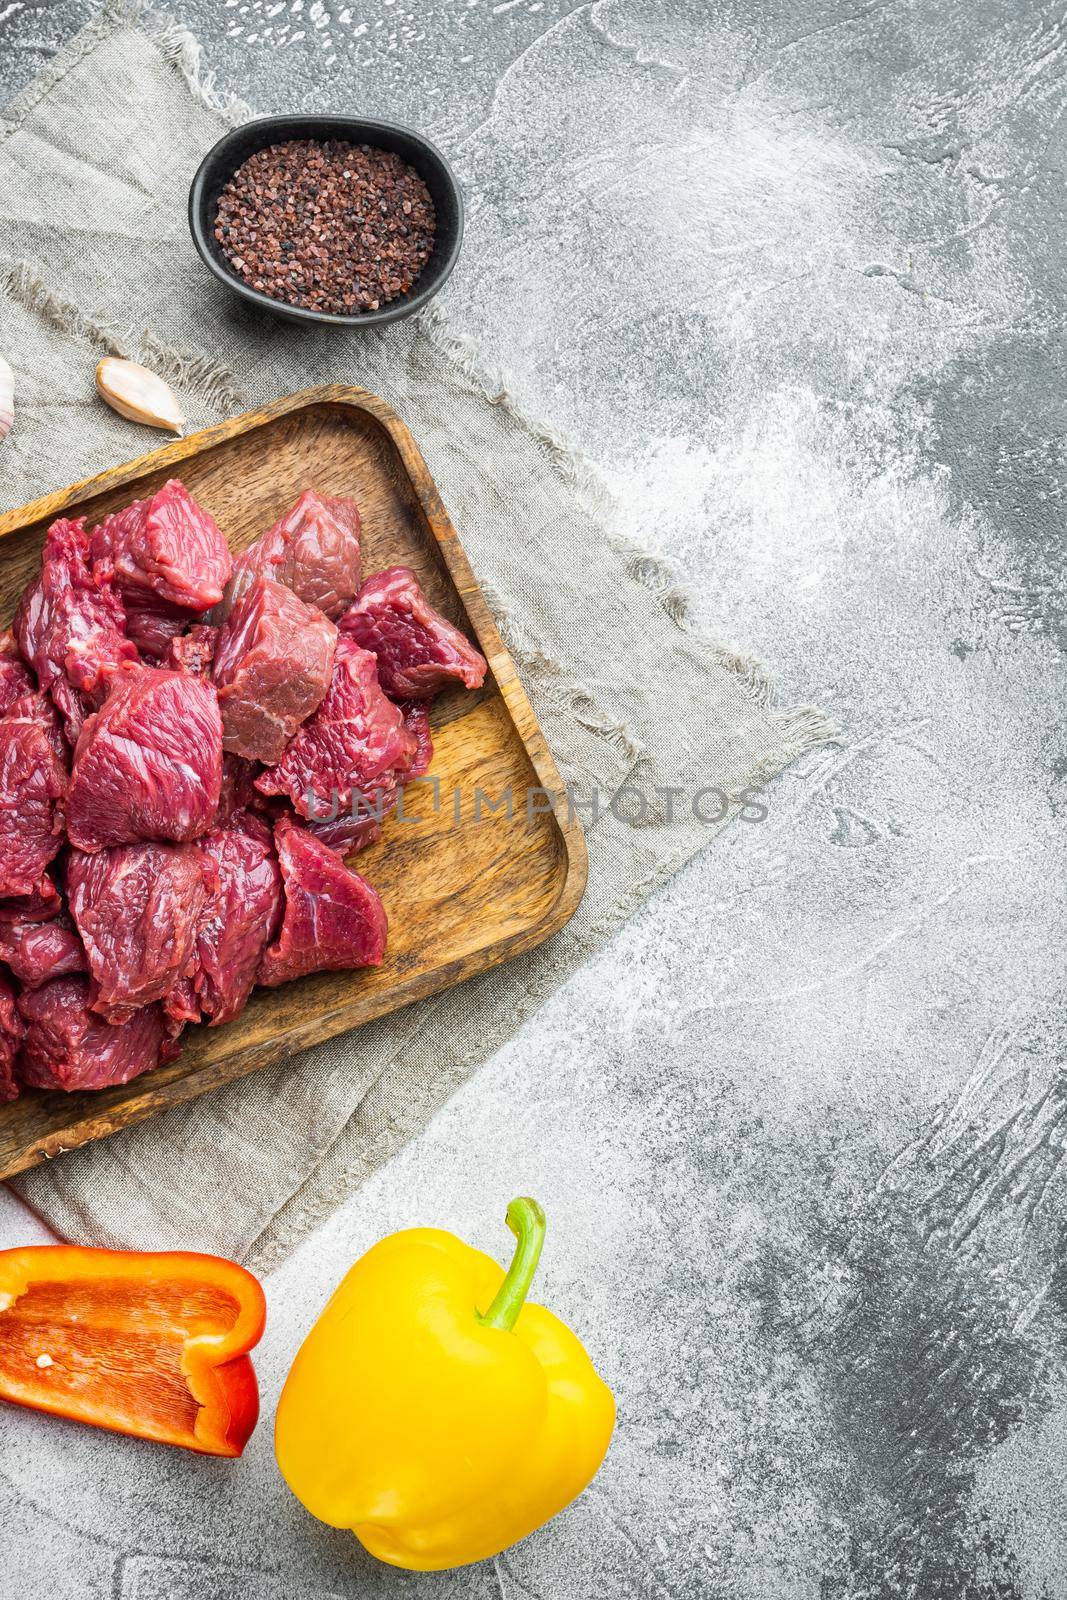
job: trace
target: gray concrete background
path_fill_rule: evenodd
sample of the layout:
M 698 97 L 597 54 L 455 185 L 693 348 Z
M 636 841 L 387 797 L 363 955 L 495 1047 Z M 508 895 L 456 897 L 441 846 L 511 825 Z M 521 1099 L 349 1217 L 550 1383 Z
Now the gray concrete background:
M 156 1597 L 446 1594 L 574 1600 L 633 1595 L 782 1600 L 994 1600 L 1067 1595 L 1067 1260 L 1064 1236 L 1064 748 L 1064 127 L 1067 24 L 1051 4 L 857 0 L 607 0 L 399 1 L 190 0 L 165 6 L 198 33 L 220 81 L 264 111 L 313 106 L 383 115 L 424 128 L 452 154 L 470 194 L 469 239 L 446 301 L 535 409 L 557 418 L 614 481 L 631 536 L 676 561 L 707 631 L 763 656 L 789 699 L 813 699 L 840 718 L 849 743 L 810 761 L 762 827 L 735 827 L 652 903 L 463 1090 L 418 1142 L 358 1194 L 270 1281 L 272 1319 L 260 1367 L 268 1408 L 299 1335 L 347 1262 L 387 1228 L 431 1220 L 502 1253 L 501 1205 L 512 1192 L 538 1192 L 553 1220 L 540 1294 L 579 1329 L 620 1400 L 620 1427 L 605 1469 L 581 1503 L 498 1562 L 433 1581 L 390 1573 L 303 1516 L 276 1479 L 266 1430 L 238 1468 L 176 1458 L 164 1502 L 140 1489 L 141 1446 L 23 1416 L 0 1424 L 0 1593 Z M 0 0 L 0 96 L 17 89 L 94 9 L 88 0 Z M 26 1219 L 12 1210 L 4 1237 L 28 1237 Z

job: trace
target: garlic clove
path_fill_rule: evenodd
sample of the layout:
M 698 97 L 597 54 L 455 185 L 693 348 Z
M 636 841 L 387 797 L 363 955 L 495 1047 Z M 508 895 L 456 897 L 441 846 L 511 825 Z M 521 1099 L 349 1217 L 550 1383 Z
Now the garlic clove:
M 96 370 L 96 383 L 98 391 L 107 404 L 125 418 L 149 426 L 181 432 L 185 424 L 185 419 L 173 391 L 162 379 L 139 364 L 125 359 L 110 357 L 100 360 Z
M 0 356 L 0 441 L 9 432 L 14 420 L 14 379 L 11 367 L 4 358 Z

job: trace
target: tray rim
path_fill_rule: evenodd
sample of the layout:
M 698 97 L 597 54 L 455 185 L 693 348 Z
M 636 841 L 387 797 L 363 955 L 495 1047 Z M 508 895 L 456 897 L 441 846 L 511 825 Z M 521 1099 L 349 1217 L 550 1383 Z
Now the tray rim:
M 358 1022 L 346 1021 L 346 1006 L 323 1007 L 308 1026 L 292 1028 L 270 1049 L 246 1046 L 234 1053 L 235 1071 L 197 1087 L 196 1073 L 151 1087 L 157 1072 L 169 1073 L 167 1066 L 129 1081 L 134 1092 L 126 1101 L 94 1111 L 94 1100 L 112 1091 L 78 1091 L 70 1126 L 37 1139 L 17 1158 L 0 1161 L 0 1181 L 73 1149 L 100 1139 L 173 1106 L 184 1103 L 325 1040 L 473 978 L 537 947 L 568 923 L 583 899 L 588 881 L 588 856 L 584 832 L 530 701 L 428 467 L 408 427 L 385 399 L 360 387 L 332 383 L 299 391 L 174 441 L 0 515 L 0 539 L 74 510 L 82 503 L 156 473 L 301 410 L 329 406 L 366 412 L 384 430 L 397 450 L 428 527 L 489 666 L 512 727 L 524 749 L 540 785 L 553 800 L 552 821 L 563 847 L 563 880 L 555 900 L 538 922 L 380 992 Z

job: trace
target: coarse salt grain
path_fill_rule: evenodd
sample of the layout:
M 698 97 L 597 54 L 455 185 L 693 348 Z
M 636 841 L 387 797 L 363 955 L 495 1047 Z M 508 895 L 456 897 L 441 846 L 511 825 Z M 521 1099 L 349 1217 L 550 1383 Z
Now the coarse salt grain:
M 285 304 L 331 314 L 352 315 L 374 310 L 408 292 L 432 255 L 436 229 L 433 201 L 420 175 L 392 151 L 332 140 L 302 140 L 270 146 L 254 153 L 239 167 L 219 198 L 214 236 L 234 272 L 254 288 Z

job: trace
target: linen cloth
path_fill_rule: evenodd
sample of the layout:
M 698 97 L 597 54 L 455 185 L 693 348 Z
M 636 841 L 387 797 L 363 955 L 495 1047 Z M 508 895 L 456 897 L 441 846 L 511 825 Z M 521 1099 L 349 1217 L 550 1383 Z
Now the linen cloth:
M 93 365 L 107 351 L 139 357 L 175 384 L 193 428 L 313 384 L 340 380 L 382 394 L 412 429 L 508 640 L 564 777 L 582 799 L 599 793 L 600 815 L 585 818 L 591 870 L 587 897 L 569 926 L 539 949 L 497 970 L 21 1177 L 14 1186 L 61 1235 L 80 1241 L 218 1250 L 264 1270 L 424 1124 L 443 1101 L 648 895 L 719 831 L 693 814 L 690 796 L 712 785 L 732 795 L 765 783 L 832 730 L 815 710 L 774 710 L 766 677 L 752 664 L 689 636 L 681 598 L 656 562 L 612 542 L 612 505 L 590 470 L 549 429 L 527 418 L 434 309 L 385 331 L 304 330 L 247 309 L 209 276 L 192 249 L 184 216 L 189 181 L 204 153 L 247 108 L 218 103 L 200 72 L 198 49 L 190 36 L 109 7 L 0 119 L 0 349 L 16 372 L 17 424 L 0 451 L 0 507 L 8 509 L 151 448 L 160 438 L 119 419 L 94 397 Z M 634 797 L 610 810 L 607 802 L 628 784 L 647 798 L 644 815 Z

